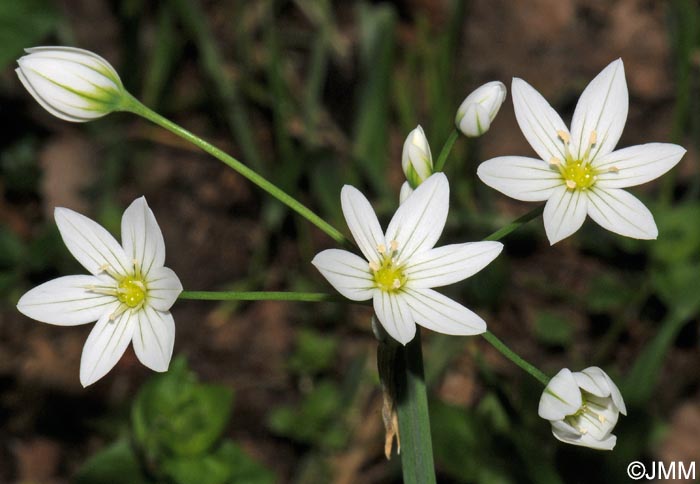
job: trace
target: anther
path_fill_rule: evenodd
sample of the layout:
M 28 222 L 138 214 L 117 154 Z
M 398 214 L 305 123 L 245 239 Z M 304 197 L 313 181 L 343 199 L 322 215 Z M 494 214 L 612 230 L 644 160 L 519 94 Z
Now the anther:
M 559 130 L 557 131 L 557 135 L 564 143 L 565 144 L 569 144 L 570 140 L 570 136 L 569 133 L 563 130 Z
M 596 144 L 597 142 L 597 132 L 594 130 L 593 130 L 590 135 L 589 140 L 589 146 L 592 146 Z
M 395 289 L 397 289 L 401 287 L 401 283 L 400 279 L 397 278 L 393 280 L 392 287 Z
M 399 243 L 396 240 L 392 240 L 390 243 L 390 247 L 392 251 L 392 252 L 398 250 Z
M 566 186 L 570 189 L 575 189 L 577 185 L 575 181 L 571 180 L 566 180 Z
M 377 249 L 380 254 L 384 254 L 386 252 L 386 248 L 385 244 L 379 244 L 377 247 Z
M 603 424 L 606 422 L 606 419 L 604 415 L 600 414 L 598 414 L 598 419 L 602 425 Z
M 607 171 L 610 173 L 619 173 L 619 168 L 615 166 L 609 167 Z
M 558 167 L 561 165 L 561 161 L 559 158 L 555 157 L 551 157 L 549 161 L 549 163 L 551 166 Z
M 369 267 L 372 271 L 376 271 L 380 269 L 380 267 L 376 262 L 372 261 L 369 262 Z
M 583 435 L 587 434 L 588 430 L 582 427 L 579 427 L 578 429 L 581 434 Z

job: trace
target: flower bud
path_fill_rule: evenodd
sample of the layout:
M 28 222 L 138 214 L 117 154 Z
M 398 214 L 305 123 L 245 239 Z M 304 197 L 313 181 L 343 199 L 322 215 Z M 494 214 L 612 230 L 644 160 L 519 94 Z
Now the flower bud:
M 501 81 L 492 81 L 478 88 L 466 97 L 460 106 L 456 115 L 455 122 L 459 130 L 465 135 L 471 137 L 478 137 L 485 133 L 490 127 L 491 123 L 496 116 L 506 96 L 506 87 Z
M 573 373 L 567 369 L 563 369 L 549 381 L 540 399 L 538 413 L 540 417 L 550 421 L 553 435 L 559 440 L 566 443 L 603 450 L 612 450 L 616 443 L 616 436 L 612 434 L 620 413 L 626 416 L 626 409 L 620 390 L 604 371 L 597 367 L 590 367 L 582 371 Z
M 86 122 L 103 116 L 119 108 L 125 93 L 122 83 L 115 69 L 103 58 L 91 52 L 81 49 L 66 47 L 37 47 L 26 50 L 27 54 L 19 59 L 16 72 L 23 85 L 42 106 L 52 114 L 62 119 L 73 122 Z
M 407 180 L 411 188 L 416 188 L 433 173 L 433 163 L 431 151 L 423 130 L 420 125 L 409 133 L 404 143 L 402 155 L 402 167 Z

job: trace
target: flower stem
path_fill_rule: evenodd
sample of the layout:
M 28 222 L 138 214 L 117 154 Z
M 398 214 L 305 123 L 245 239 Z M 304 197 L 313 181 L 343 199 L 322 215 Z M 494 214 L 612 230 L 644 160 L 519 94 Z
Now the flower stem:
M 434 166 L 434 172 L 438 172 L 442 171 L 449 155 L 452 149 L 454 144 L 458 138 L 460 134 L 459 130 L 455 127 L 445 142 Z
M 297 200 L 263 177 L 236 159 L 173 122 L 165 118 L 144 105 L 130 94 L 126 94 L 121 109 L 138 115 L 166 129 L 193 144 L 224 163 L 302 216 L 339 243 L 344 244 L 348 242 L 343 234 Z
M 485 241 L 497 241 L 503 238 L 523 225 L 536 218 L 543 213 L 544 205 L 542 205 L 528 212 L 512 222 L 483 239 Z
M 313 302 L 336 301 L 344 301 L 345 299 L 338 296 L 322 293 L 288 292 L 262 291 L 247 292 L 233 291 L 220 292 L 216 291 L 184 291 L 179 295 L 179 299 L 186 300 L 232 301 L 294 301 Z
M 430 484 L 436 482 L 432 446 L 429 415 L 421 345 L 420 329 L 418 326 L 414 338 L 405 347 L 399 347 L 396 362 L 397 407 L 401 448 L 401 459 L 403 479 L 405 484 Z
M 525 360 L 512 350 L 504 343 L 492 333 L 488 330 L 480 335 L 503 355 L 532 376 L 544 385 L 546 386 L 549 382 L 550 378 L 536 367 Z

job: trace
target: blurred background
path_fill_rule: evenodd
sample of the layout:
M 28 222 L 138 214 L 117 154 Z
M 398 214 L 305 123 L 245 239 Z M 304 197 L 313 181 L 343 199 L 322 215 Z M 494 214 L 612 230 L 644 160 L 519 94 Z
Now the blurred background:
M 542 386 L 479 339 L 423 334 L 435 454 L 441 483 L 627 483 L 626 467 L 631 460 L 700 463 L 700 175 L 697 144 L 700 140 L 700 8 L 695 1 L 616 0 L 461 0 L 377 2 L 189 0 L 6 0 L 0 3 L 0 328 L 0 482 L 59 483 L 395 483 L 401 482 L 399 459 L 385 460 L 381 402 L 369 308 L 333 303 L 217 303 L 180 301 L 172 309 L 178 329 L 171 372 L 159 377 L 141 366 L 130 348 L 114 370 L 86 390 L 78 381 L 79 356 L 91 325 L 63 328 L 38 323 L 19 314 L 14 306 L 22 292 L 53 277 L 84 272 L 61 242 L 51 214 L 60 205 L 93 217 L 118 236 L 121 212 L 134 198 L 145 194 L 165 234 L 168 266 L 176 271 L 187 290 L 333 290 L 308 263 L 316 252 L 334 245 L 330 239 L 222 164 L 166 132 L 128 114 L 118 113 L 88 124 L 70 124 L 49 116 L 23 89 L 12 69 L 23 48 L 38 45 L 72 45 L 98 52 L 117 68 L 127 89 L 151 107 L 221 147 L 283 187 L 346 232 L 338 196 L 343 184 L 353 184 L 368 194 L 385 224 L 398 204 L 401 147 L 406 133 L 421 123 L 436 157 L 449 134 L 461 99 L 484 82 L 522 77 L 540 91 L 568 122 L 582 88 L 612 59 L 623 57 L 630 94 L 630 112 L 620 147 L 653 141 L 681 143 L 689 152 L 674 170 L 657 181 L 631 190 L 653 211 L 661 234 L 656 242 L 641 242 L 611 234 L 589 220 L 576 235 L 550 248 L 540 218 L 505 238 L 505 253 L 480 274 L 445 291 L 484 317 L 493 332 L 547 374 L 599 365 L 621 386 L 630 414 L 617 425 L 618 446 L 610 453 L 559 444 L 536 412 Z M 511 200 L 481 184 L 475 176 L 477 163 L 498 155 L 534 155 L 516 124 L 509 96 L 489 132 L 477 141 L 458 140 L 446 168 L 452 187 L 450 218 L 441 243 L 479 240 L 535 206 Z

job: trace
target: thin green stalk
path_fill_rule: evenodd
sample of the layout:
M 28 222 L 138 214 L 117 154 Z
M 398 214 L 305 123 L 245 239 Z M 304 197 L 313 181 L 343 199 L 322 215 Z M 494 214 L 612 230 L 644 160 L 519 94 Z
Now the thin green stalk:
M 314 302 L 337 301 L 345 301 L 338 296 L 322 293 L 287 292 L 265 291 L 255 291 L 251 292 L 245 291 L 184 291 L 179 295 L 179 299 L 188 300 L 233 301 L 293 301 Z
M 522 369 L 546 386 L 549 382 L 550 378 L 536 367 L 525 360 L 512 350 L 504 343 L 492 333 L 488 330 L 480 335 L 502 354 Z
M 443 169 L 449 155 L 456 141 L 460 135 L 460 131 L 456 128 L 454 128 L 447 139 L 440 153 L 434 166 L 434 172 L 441 172 Z
M 497 241 L 503 238 L 523 225 L 536 218 L 543 213 L 544 205 L 542 205 L 528 212 L 522 216 L 488 236 L 482 240 L 489 241 Z
M 173 122 L 153 111 L 129 94 L 124 94 L 124 100 L 120 110 L 134 113 L 166 129 L 193 144 L 224 163 L 305 218 L 340 244 L 347 244 L 347 240 L 343 234 L 304 205 L 250 168 L 231 156 Z

